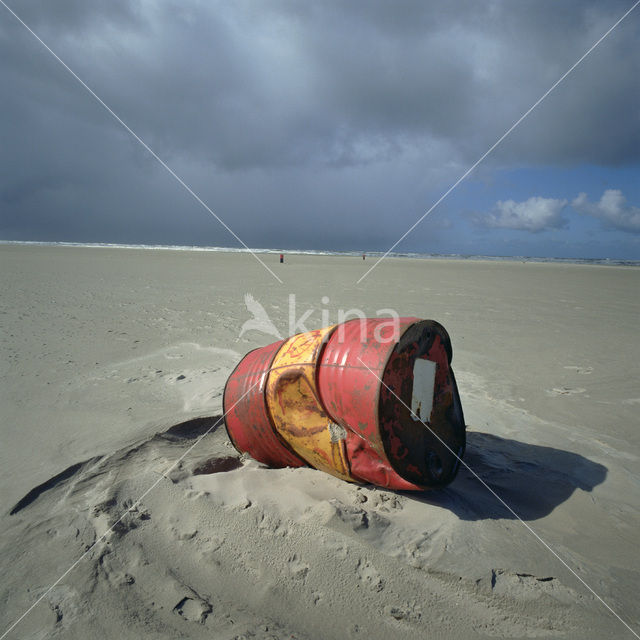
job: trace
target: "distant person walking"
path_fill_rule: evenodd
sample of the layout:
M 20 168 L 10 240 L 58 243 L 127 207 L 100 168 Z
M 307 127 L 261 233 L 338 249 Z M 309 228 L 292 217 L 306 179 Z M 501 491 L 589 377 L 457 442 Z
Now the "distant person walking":
M 366 255 L 363 253 L 362 258 L 364 261 L 366 256 Z
M 284 263 L 284 254 L 280 253 L 280 263 Z

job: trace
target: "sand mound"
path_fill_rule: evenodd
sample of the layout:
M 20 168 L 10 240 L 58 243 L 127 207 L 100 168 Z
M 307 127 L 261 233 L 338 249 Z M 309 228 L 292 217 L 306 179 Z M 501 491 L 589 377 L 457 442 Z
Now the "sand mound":
M 26 594 L 7 592 L 8 610 L 19 611 L 46 592 L 42 602 L 21 624 L 21 633 L 38 630 L 41 636 L 72 635 L 81 626 L 83 634 L 103 634 L 108 623 L 110 635 L 165 635 L 209 638 L 356 637 L 419 637 L 427 626 L 442 633 L 473 635 L 545 636 L 579 629 L 594 606 L 593 599 L 570 587 L 554 572 L 534 573 L 531 561 L 519 560 L 517 550 L 491 534 L 496 522 L 523 535 L 513 517 L 464 469 L 453 487 L 436 493 L 402 494 L 346 483 L 311 469 L 269 469 L 234 452 L 217 416 L 183 422 L 135 445 L 73 465 L 31 491 L 11 509 L 14 535 L 22 538 L 23 549 L 46 546 L 51 569 L 84 557 L 62 581 L 47 592 L 49 585 L 42 582 L 43 568 L 22 557 L 26 583 L 36 587 Z M 577 455 L 470 431 L 467 457 L 476 472 L 525 510 L 527 519 L 543 517 L 578 488 L 589 489 L 604 479 L 604 468 Z M 480 535 L 466 524 L 486 520 Z M 472 550 L 477 561 L 469 572 L 468 555 Z

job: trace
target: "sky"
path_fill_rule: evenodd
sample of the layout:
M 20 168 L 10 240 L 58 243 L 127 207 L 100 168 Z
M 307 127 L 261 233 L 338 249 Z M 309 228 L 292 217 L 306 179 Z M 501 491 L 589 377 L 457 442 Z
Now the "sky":
M 436 206 L 432 207 L 633 4 L 634 0 L 465 2 L 397 1 L 189 0 L 2 0 L 152 151 L 155 157 L 0 3 L 0 239 L 220 246 L 257 248 L 386 251 L 427 212 L 431 212 L 394 249 L 403 252 L 640 260 L 640 6 L 633 10 L 490 154 Z M 210 210 L 234 232 L 229 233 Z

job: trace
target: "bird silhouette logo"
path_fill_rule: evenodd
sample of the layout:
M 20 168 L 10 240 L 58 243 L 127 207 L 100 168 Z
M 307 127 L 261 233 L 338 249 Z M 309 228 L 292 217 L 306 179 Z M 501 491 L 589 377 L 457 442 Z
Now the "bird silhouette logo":
M 247 331 L 253 330 L 259 331 L 268 335 L 271 335 L 281 340 L 283 339 L 280 333 L 272 322 L 263 306 L 250 293 L 246 293 L 244 299 L 247 310 L 251 313 L 253 317 L 245 322 L 242 326 L 239 336 L 240 339 Z

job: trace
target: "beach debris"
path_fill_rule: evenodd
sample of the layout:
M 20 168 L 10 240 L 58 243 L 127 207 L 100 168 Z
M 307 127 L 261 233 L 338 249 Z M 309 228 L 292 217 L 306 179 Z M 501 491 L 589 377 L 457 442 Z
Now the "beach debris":
M 452 350 L 448 333 L 439 322 L 411 317 L 388 318 L 358 318 L 325 328 L 298 334 L 250 352 L 239 363 L 226 383 L 223 400 L 227 433 L 238 451 L 272 467 L 293 467 L 310 466 L 347 481 L 373 484 L 390 489 L 413 490 L 444 486 L 455 478 L 465 446 L 465 423 L 454 374 L 451 368 Z

